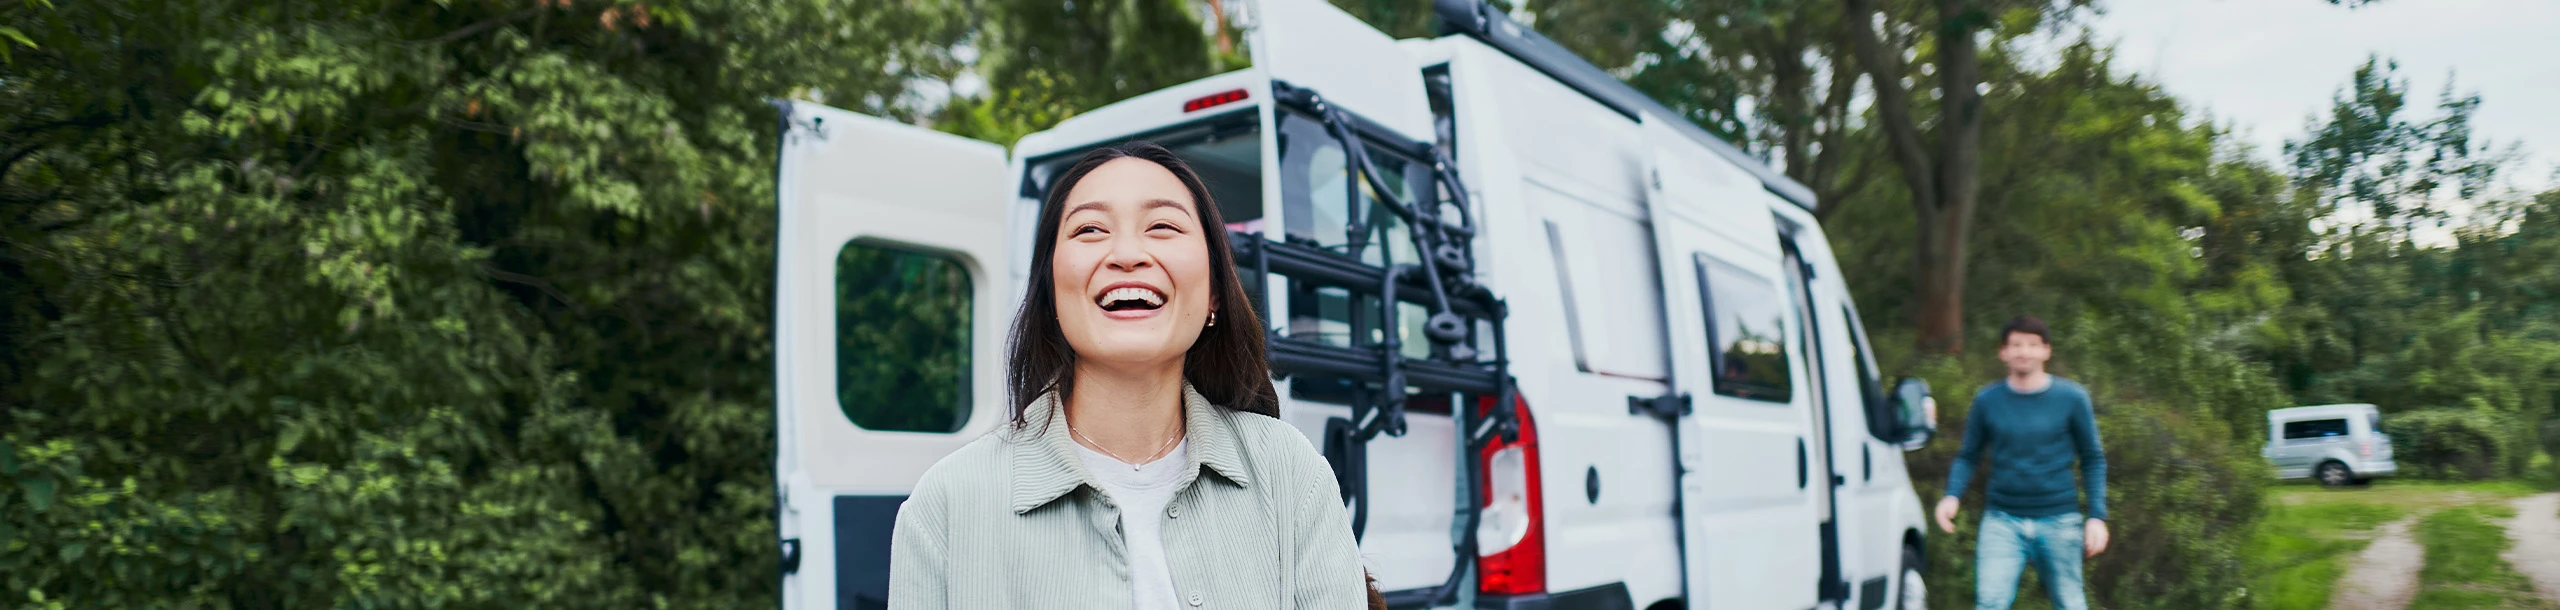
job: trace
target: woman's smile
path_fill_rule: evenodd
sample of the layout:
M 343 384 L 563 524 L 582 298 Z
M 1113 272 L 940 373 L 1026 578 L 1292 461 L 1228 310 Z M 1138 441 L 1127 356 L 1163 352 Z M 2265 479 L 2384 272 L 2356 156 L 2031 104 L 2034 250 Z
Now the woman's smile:
M 1124 281 L 1108 285 L 1094 301 L 1104 312 L 1109 319 L 1128 321 L 1152 318 L 1164 311 L 1168 297 L 1165 291 L 1144 282 Z

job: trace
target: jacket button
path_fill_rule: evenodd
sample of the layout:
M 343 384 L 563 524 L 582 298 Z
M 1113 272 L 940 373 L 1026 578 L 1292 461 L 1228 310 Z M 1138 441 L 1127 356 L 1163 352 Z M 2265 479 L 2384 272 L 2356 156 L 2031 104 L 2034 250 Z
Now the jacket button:
M 1179 518 L 1181 514 L 1180 508 L 1177 504 L 1173 506 L 1169 506 L 1167 510 L 1167 514 L 1169 518 Z
M 1201 606 L 1203 603 L 1203 596 L 1197 592 L 1193 592 L 1188 596 L 1187 601 L 1190 606 Z

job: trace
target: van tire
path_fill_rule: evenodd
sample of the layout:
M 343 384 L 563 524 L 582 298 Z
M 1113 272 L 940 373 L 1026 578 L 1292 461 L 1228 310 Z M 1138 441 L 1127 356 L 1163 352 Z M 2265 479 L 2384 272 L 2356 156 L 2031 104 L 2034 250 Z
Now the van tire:
M 2315 470 L 2314 476 L 2322 485 L 2330 487 L 2337 487 L 2355 484 L 2357 480 L 2352 470 L 2341 462 L 2333 460 L 2322 462 Z
M 1896 606 L 1897 610 L 1925 610 L 1927 606 L 1927 590 L 1918 548 L 1906 544 L 1903 549 L 1898 596 Z

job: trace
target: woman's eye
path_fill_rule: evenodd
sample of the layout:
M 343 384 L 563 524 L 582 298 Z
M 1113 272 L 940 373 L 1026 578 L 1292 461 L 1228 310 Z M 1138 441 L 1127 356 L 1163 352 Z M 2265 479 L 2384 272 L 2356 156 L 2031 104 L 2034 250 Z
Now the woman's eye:
M 1091 225 L 1076 228 L 1072 233 L 1071 231 L 1071 236 L 1080 236 L 1089 233 L 1097 233 L 1101 231 L 1100 227 Z
M 1179 231 L 1180 227 L 1168 222 L 1160 222 L 1150 227 L 1150 230 L 1172 230 Z

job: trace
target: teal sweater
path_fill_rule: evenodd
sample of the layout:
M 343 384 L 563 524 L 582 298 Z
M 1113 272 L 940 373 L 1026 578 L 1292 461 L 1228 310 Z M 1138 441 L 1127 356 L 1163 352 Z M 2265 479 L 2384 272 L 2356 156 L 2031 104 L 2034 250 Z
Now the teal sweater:
M 1982 388 L 1972 403 L 1959 455 L 1951 470 L 1946 489 L 1948 497 L 1961 497 L 1974 476 L 1975 465 L 1988 446 L 1992 467 L 1985 488 L 1990 509 L 2022 517 L 2044 517 L 2073 511 L 2081 506 L 2080 490 L 2073 483 L 2072 463 L 2076 457 L 2086 497 L 2086 516 L 2106 520 L 2106 466 L 2090 398 L 2083 386 L 2055 375 L 2045 389 L 2031 393 L 2014 391 L 2004 380 Z

